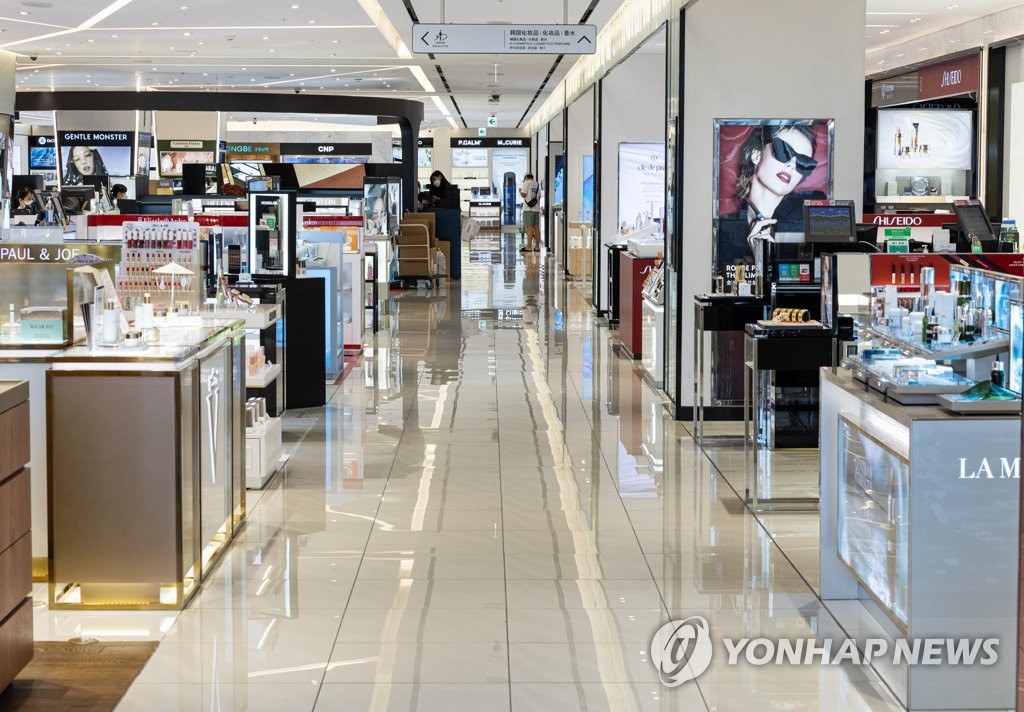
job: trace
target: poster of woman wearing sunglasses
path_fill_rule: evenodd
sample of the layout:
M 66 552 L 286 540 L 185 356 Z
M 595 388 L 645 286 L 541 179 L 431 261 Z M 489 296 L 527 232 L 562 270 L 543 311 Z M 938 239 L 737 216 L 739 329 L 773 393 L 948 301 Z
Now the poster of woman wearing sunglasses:
M 833 120 L 717 120 L 715 124 L 716 157 L 715 210 L 716 239 L 713 277 L 721 273 L 729 282 L 737 264 L 753 265 L 753 247 L 760 239 L 773 238 L 784 233 L 803 233 L 803 200 L 832 198 L 832 170 L 831 165 Z

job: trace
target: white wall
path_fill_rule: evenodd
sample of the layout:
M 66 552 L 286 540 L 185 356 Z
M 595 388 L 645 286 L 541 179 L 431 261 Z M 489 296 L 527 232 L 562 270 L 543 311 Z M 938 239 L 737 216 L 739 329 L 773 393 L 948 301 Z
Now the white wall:
M 624 142 L 664 142 L 666 129 L 665 108 L 665 57 L 663 53 L 634 53 L 604 78 L 602 85 L 602 133 L 601 204 L 602 244 L 614 241 L 618 234 L 618 145 Z M 644 92 L 637 92 L 637 86 L 644 86 Z
M 1015 218 L 1019 226 L 1024 219 L 1024 141 L 1024 48 L 1018 44 L 1007 47 L 1005 74 L 1006 105 L 1004 111 L 1004 144 L 1003 195 L 1004 217 Z
M 15 108 L 16 80 L 16 55 L 11 52 L 0 50 L 0 114 L 5 114 L 9 116 L 13 116 Z
M 582 174 L 583 162 L 582 158 L 584 154 L 593 154 L 594 144 L 593 128 L 594 122 L 594 91 L 592 87 L 568 107 L 568 129 L 566 159 L 566 213 L 568 221 L 577 222 L 581 220 L 582 201 Z
M 692 392 L 685 384 L 693 383 L 693 295 L 710 291 L 712 247 L 713 118 L 835 118 L 834 171 L 834 196 L 854 198 L 861 213 L 864 133 L 864 34 L 865 0 L 792 0 L 772 4 L 768 13 L 764 0 L 716 0 L 697 3 L 686 12 L 685 49 L 685 92 L 683 108 L 683 246 L 681 260 L 682 343 L 678 357 L 681 362 L 680 405 L 692 405 Z

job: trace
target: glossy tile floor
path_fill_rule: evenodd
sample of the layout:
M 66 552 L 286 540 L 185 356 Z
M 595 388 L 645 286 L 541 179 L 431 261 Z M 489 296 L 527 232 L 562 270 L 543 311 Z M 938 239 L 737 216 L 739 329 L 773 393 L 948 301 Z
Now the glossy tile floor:
M 249 492 L 249 523 L 190 607 L 182 613 L 68 613 L 36 609 L 37 637 L 63 639 L 82 634 L 111 639 L 160 639 L 161 644 L 118 710 L 603 710 L 848 711 L 901 709 L 871 671 L 829 667 L 729 666 L 718 660 L 697 680 L 672 689 L 661 686 L 647 651 L 653 632 L 672 618 L 703 614 L 717 636 L 813 636 L 828 615 L 817 601 L 817 514 L 753 516 L 742 506 L 743 458 L 736 444 L 698 450 L 684 425 L 666 418 L 659 396 L 614 348 L 615 332 L 597 323 L 579 285 L 559 278 L 546 256 L 522 255 L 513 237 L 481 239 L 466 247 L 462 281 L 439 293 L 410 290 L 392 299 L 390 325 L 322 409 L 288 414 L 287 435 L 292 455 L 284 471 L 262 492 Z M 816 481 L 816 452 L 777 453 L 765 463 L 805 487 Z

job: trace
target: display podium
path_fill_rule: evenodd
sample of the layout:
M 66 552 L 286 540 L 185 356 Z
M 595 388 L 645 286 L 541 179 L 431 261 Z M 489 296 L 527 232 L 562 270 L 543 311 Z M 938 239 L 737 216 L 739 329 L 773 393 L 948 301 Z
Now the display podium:
M 821 369 L 821 438 L 820 597 L 846 633 L 861 639 L 871 637 L 892 639 L 999 639 L 999 659 L 995 665 L 891 665 L 892 657 L 872 659 L 872 666 L 909 710 L 1008 708 L 1015 706 L 1018 598 L 1017 579 L 1019 560 L 1019 492 L 1020 418 L 1009 416 L 959 416 L 935 406 L 902 406 L 858 382 L 848 370 Z

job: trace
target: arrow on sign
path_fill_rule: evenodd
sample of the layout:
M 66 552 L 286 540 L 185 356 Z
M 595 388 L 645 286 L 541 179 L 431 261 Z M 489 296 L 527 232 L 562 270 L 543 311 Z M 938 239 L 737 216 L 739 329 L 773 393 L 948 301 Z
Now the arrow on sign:
M 580 43 L 584 41 L 591 43 L 591 41 L 588 37 L 584 36 L 581 36 L 577 43 Z
M 427 42 L 427 38 L 429 34 L 429 32 L 427 32 L 421 37 L 421 41 L 425 44 L 430 44 Z

